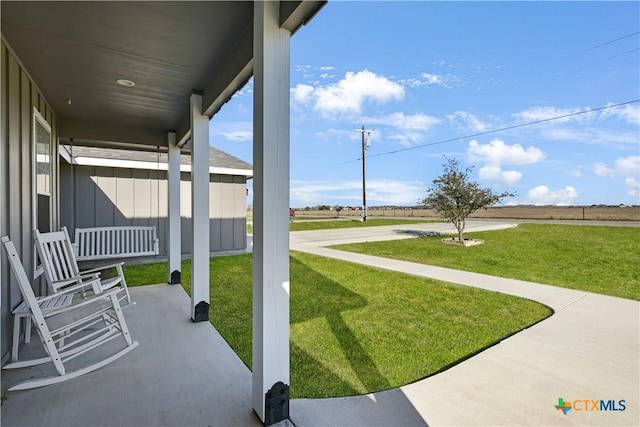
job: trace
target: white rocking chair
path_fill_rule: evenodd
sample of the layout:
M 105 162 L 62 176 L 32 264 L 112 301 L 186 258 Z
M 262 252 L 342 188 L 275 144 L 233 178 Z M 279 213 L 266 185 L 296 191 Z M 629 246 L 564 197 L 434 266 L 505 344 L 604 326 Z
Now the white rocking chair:
M 29 380 L 12 386 L 9 391 L 29 389 L 62 382 L 80 376 L 98 369 L 118 359 L 138 346 L 138 342 L 132 340 L 124 318 L 117 294 L 119 290 L 115 289 L 82 299 L 64 307 L 44 311 L 39 307 L 49 298 L 57 298 L 59 293 L 38 299 L 34 294 L 15 247 L 8 237 L 0 238 L 5 248 L 13 272 L 17 280 L 24 299 L 48 356 L 37 359 L 21 361 L 5 365 L 2 369 L 11 369 L 27 367 L 52 362 L 58 372 L 58 376 Z M 118 337 L 123 337 L 126 346 L 110 356 L 83 368 L 68 372 L 65 363 Z M 74 289 L 66 292 L 78 292 Z
M 101 271 L 115 268 L 117 272 L 116 276 L 108 278 L 102 278 L 97 282 L 93 282 L 92 287 L 95 294 L 119 286 L 119 298 L 125 306 L 132 303 L 122 268 L 123 262 L 109 264 L 88 270 L 80 271 L 70 238 L 65 227 L 61 231 L 44 233 L 35 230 L 35 243 L 47 282 L 54 293 L 71 285 L 76 285 L 91 277 L 99 277 Z

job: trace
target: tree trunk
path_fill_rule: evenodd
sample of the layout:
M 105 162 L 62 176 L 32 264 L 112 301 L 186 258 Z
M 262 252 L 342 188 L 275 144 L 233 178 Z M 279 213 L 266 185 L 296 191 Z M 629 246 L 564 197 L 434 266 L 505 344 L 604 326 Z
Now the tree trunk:
M 462 245 L 464 241 L 463 240 L 464 221 L 463 221 L 458 220 L 454 222 L 454 224 L 458 232 L 458 243 Z

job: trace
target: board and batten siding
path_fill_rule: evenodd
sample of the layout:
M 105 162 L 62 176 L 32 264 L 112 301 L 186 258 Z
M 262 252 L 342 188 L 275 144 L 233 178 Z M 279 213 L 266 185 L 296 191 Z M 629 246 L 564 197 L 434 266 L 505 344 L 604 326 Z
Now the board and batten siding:
M 34 216 L 34 152 L 33 131 L 34 109 L 38 111 L 51 128 L 51 183 L 51 221 L 55 229 L 59 223 L 58 204 L 59 187 L 58 178 L 58 156 L 52 154 L 58 152 L 57 117 L 28 73 L 6 41 L 2 37 L 0 49 L 1 58 L 0 73 L 0 112 L 1 116 L 0 135 L 0 236 L 8 235 L 14 243 L 28 274 L 34 270 L 34 248 L 33 244 Z M 4 247 L 0 251 L 1 344 L 0 349 L 3 362 L 8 355 L 10 348 L 12 330 L 11 311 L 22 299 L 18 286 L 8 264 Z M 46 293 L 46 286 L 39 282 L 36 287 L 36 294 Z
M 167 198 L 168 192 L 166 171 L 76 165 L 72 167 L 62 159 L 61 166 L 61 182 L 67 183 L 61 196 L 61 224 L 66 226 L 72 234 L 76 227 L 82 228 L 132 225 L 157 226 L 161 255 L 168 254 L 168 203 Z M 246 249 L 246 177 L 240 176 L 210 174 L 210 250 L 213 252 Z M 191 249 L 191 186 L 189 173 L 181 173 L 181 181 L 182 253 L 189 253 Z

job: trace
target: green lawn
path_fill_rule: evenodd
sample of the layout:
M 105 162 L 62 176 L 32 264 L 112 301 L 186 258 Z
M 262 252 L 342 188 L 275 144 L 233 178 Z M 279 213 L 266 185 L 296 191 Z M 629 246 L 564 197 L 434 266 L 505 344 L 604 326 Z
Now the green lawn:
M 372 218 L 363 223 L 360 219 L 356 219 L 348 218 L 350 219 L 317 221 L 305 221 L 299 222 L 297 219 L 290 224 L 290 231 L 301 231 L 327 229 L 349 228 L 358 227 L 366 227 L 392 225 L 404 225 L 408 223 L 422 223 L 435 222 L 432 220 L 419 220 L 397 219 L 388 219 Z
M 442 244 L 439 237 L 428 237 L 413 239 L 333 246 L 337 249 L 361 253 L 506 277 L 632 299 L 640 301 L 640 228 L 587 226 L 544 224 L 522 224 L 518 228 L 486 232 L 468 233 L 464 236 L 486 240 L 484 244 L 465 248 Z
M 352 395 L 383 390 L 410 383 L 439 371 L 550 315 L 551 309 L 532 301 L 473 288 L 463 287 L 296 252 L 292 252 L 290 260 L 291 272 L 291 397 L 322 397 Z M 211 259 L 211 321 L 247 365 L 251 367 L 251 302 L 252 262 L 251 254 Z M 125 266 L 125 272 L 129 286 L 166 282 L 167 268 L 164 264 Z M 185 289 L 189 292 L 189 262 L 185 261 L 182 271 Z

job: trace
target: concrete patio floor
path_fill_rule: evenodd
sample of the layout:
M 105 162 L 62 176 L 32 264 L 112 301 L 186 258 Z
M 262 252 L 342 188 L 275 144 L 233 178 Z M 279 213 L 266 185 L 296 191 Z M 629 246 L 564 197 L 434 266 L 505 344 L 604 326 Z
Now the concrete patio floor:
M 131 336 L 141 344 L 130 353 L 101 369 L 64 383 L 31 390 L 10 392 L 1 409 L 1 426 L 211 426 L 262 426 L 252 409 L 251 398 L 251 373 L 248 369 L 209 322 L 193 323 L 189 317 L 189 297 L 180 285 L 152 285 L 130 289 L 135 305 L 124 309 Z M 2 371 L 2 390 L 31 375 L 28 369 Z M 42 344 L 34 336 L 28 348 L 21 348 L 21 357 L 40 350 Z

